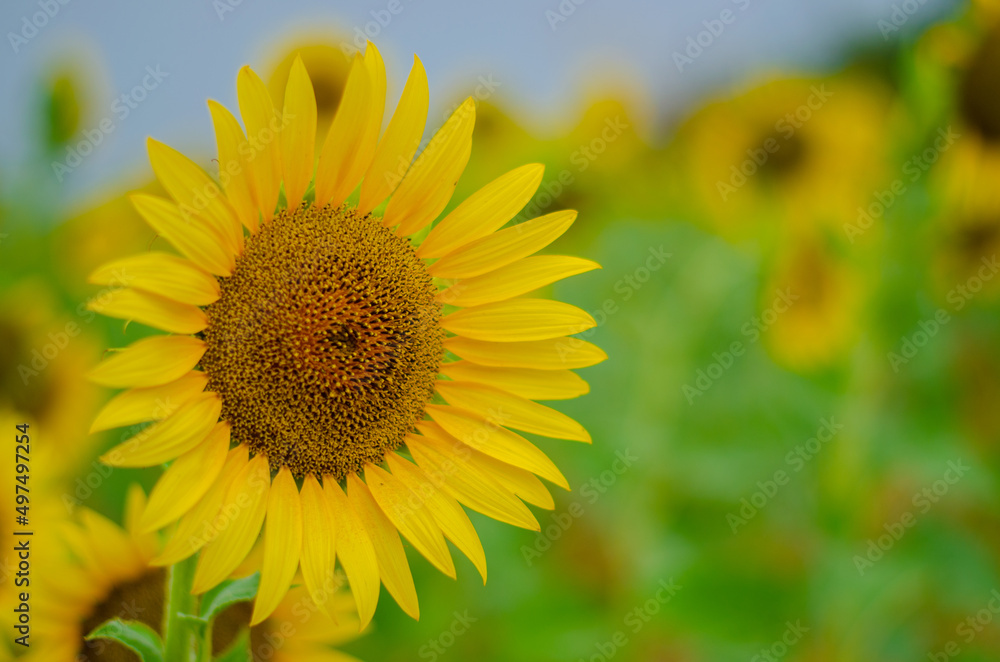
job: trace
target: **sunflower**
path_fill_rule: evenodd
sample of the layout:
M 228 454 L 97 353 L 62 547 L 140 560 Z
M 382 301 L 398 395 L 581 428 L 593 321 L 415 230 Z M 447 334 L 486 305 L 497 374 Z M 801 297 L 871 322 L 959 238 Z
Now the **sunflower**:
M 829 238 L 813 233 L 803 233 L 788 240 L 780 249 L 769 269 L 762 292 L 761 315 L 752 323 L 765 339 L 768 350 L 779 363 L 794 370 L 807 372 L 835 365 L 852 349 L 860 334 L 864 298 L 863 278 L 859 269 L 846 258 Z
M 692 205 L 692 213 L 704 218 L 709 228 L 732 242 L 752 238 L 779 238 L 787 232 L 801 230 L 802 218 L 839 229 L 841 223 L 856 216 L 858 206 L 868 204 L 871 193 L 886 174 L 885 161 L 887 122 L 891 110 L 890 97 L 882 84 L 870 76 L 852 72 L 823 79 L 774 79 L 732 97 L 712 102 L 697 112 L 677 130 L 674 161 L 685 168 L 676 179 L 678 202 Z
M 84 636 L 111 618 L 142 622 L 162 635 L 168 570 L 149 566 L 159 546 L 156 535 L 139 531 L 139 522 L 146 498 L 141 489 L 134 485 L 127 491 L 124 529 L 102 515 L 81 507 L 72 520 L 53 522 L 54 536 L 45 548 L 35 548 L 44 555 L 39 559 L 38 586 L 33 595 L 34 631 L 28 660 L 51 662 L 91 662 L 135 659 L 119 643 L 106 639 L 85 641 Z M 333 624 L 308 603 L 308 597 L 293 591 L 280 603 L 271 617 L 251 629 L 244 642 L 251 647 L 252 659 L 281 662 L 319 660 L 351 660 L 355 659 L 327 648 L 357 638 L 357 627 L 349 597 L 340 596 L 332 601 L 339 623 Z M 235 603 L 215 618 L 212 640 L 213 657 L 236 645 L 247 626 L 249 611 L 247 603 Z
M 32 450 L 32 459 L 45 464 L 45 472 L 36 479 L 52 480 L 77 472 L 82 463 L 92 461 L 94 444 L 88 442 L 85 422 L 93 413 L 99 400 L 96 389 L 84 383 L 84 377 L 99 353 L 92 329 L 87 329 L 86 317 L 67 315 L 60 311 L 57 293 L 43 278 L 28 277 L 6 289 L 0 298 L 0 412 L 31 426 L 33 436 L 38 443 Z
M 949 308 L 964 309 L 966 296 L 954 290 L 973 282 L 977 299 L 996 300 L 1000 286 L 992 274 L 992 261 L 1000 251 L 1000 197 L 994 184 L 1000 176 L 1000 103 L 993 92 L 1000 82 L 1000 15 L 991 10 L 991 3 L 976 3 L 965 18 L 965 30 L 954 39 L 962 48 L 952 47 L 958 54 L 948 61 L 954 65 L 949 81 L 952 105 L 948 110 L 949 128 L 959 137 L 945 150 L 941 150 L 929 179 L 932 196 L 939 203 L 933 213 L 931 270 L 935 293 Z M 932 32 L 923 39 L 932 53 L 939 56 L 945 47 Z
M 174 460 L 151 494 L 141 525 L 148 532 L 178 522 L 156 565 L 173 564 L 200 551 L 192 589 L 203 593 L 230 575 L 251 550 L 263 529 L 263 562 L 252 622 L 265 620 L 285 594 L 297 569 L 317 604 L 338 560 L 351 587 L 363 628 L 373 616 L 382 583 L 407 614 L 419 617 L 417 597 L 400 534 L 445 575 L 456 576 L 445 536 L 469 557 L 486 581 L 484 549 L 461 504 L 499 520 L 538 531 L 540 525 L 522 501 L 552 509 L 553 499 L 538 477 L 568 489 L 566 478 L 537 446 L 513 430 L 589 443 L 587 430 L 566 415 L 533 401 L 577 397 L 589 388 L 572 370 L 604 360 L 603 351 L 570 335 L 595 326 L 591 315 L 565 303 L 521 296 L 558 280 L 599 267 L 586 259 L 561 256 L 530 256 L 569 229 L 576 212 L 560 211 L 500 230 L 535 193 L 543 167 L 529 164 L 502 175 L 462 202 L 428 231 L 447 205 L 469 156 L 475 108 L 471 97 L 454 112 L 415 160 L 428 108 L 427 76 L 416 58 L 395 112 L 380 140 L 386 83 L 383 61 L 372 44 L 352 61 L 343 97 L 314 165 L 316 106 L 309 77 L 301 59 L 291 65 L 282 112 L 275 109 L 265 85 L 248 66 L 239 71 L 237 90 L 246 133 L 225 107 L 209 101 L 219 145 L 220 185 L 187 157 L 152 139 L 148 145 L 153 170 L 173 200 L 137 195 L 132 199 L 141 215 L 184 256 L 152 251 L 98 268 L 91 280 L 99 285 L 123 273 L 130 285 L 93 304 L 94 310 L 169 332 L 140 340 L 96 366 L 91 378 L 107 387 L 128 388 L 99 412 L 95 430 L 161 419 L 102 457 L 109 465 L 148 467 Z
M 995 300 L 1000 292 L 1000 283 L 993 277 L 992 266 L 1000 252 L 1000 196 L 994 184 L 1000 176 L 1000 148 L 979 140 L 971 139 L 958 142 L 943 157 L 933 175 L 931 186 L 940 204 L 934 219 L 931 244 L 933 251 L 929 273 L 938 299 L 952 309 L 958 310 L 965 307 L 966 295 L 956 296 L 956 287 L 966 287 L 973 281 L 976 299 Z

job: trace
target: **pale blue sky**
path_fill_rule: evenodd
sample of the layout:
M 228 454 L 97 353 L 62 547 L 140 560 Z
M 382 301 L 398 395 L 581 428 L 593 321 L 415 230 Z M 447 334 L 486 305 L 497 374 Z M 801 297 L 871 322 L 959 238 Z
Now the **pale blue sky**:
M 235 75 L 241 64 L 264 65 L 279 43 L 300 31 L 350 34 L 376 18 L 392 17 L 375 37 L 389 68 L 390 98 L 398 95 L 414 52 L 424 61 L 431 82 L 432 118 L 457 97 L 471 92 L 482 75 L 501 83 L 494 98 L 541 132 L 575 122 L 588 89 L 607 83 L 645 98 L 647 128 L 666 125 L 701 95 L 745 78 L 753 70 L 808 70 L 834 65 L 856 43 L 882 43 L 878 20 L 888 18 L 897 0 L 701 0 L 697 1 L 519 0 L 496 2 L 409 0 L 363 0 L 359 2 L 232 0 L 113 1 L 75 0 L 32 0 L 0 3 L 0 22 L 5 38 L 0 50 L 0 113 L 5 129 L 0 137 L 0 178 L 9 183 L 27 155 L 36 118 L 32 87 L 40 72 L 61 56 L 95 60 L 103 72 L 96 117 L 114 117 L 115 129 L 55 191 L 66 200 L 79 200 L 102 184 L 139 182 L 146 171 L 144 140 L 149 134 L 185 150 L 214 144 L 205 100 L 211 97 L 235 108 Z M 147 66 L 170 74 L 124 119 L 112 112 L 113 99 L 142 81 Z M 726 10 L 729 22 L 696 59 L 679 72 L 673 55 Z M 906 36 L 956 5 L 948 0 L 926 0 L 898 34 Z M 42 11 L 40 4 L 59 8 L 48 24 L 15 50 L 9 33 L 21 33 L 24 19 Z M 561 5 L 566 21 L 555 21 Z M 219 6 L 233 9 L 220 15 Z

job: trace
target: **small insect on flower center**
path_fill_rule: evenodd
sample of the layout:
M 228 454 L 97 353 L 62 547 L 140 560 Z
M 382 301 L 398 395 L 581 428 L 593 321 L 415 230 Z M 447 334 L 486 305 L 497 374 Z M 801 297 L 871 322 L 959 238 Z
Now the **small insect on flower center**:
M 209 377 L 209 389 L 219 393 L 223 402 L 222 417 L 231 423 L 233 440 L 267 456 L 273 471 L 286 466 L 296 475 L 331 475 L 338 480 L 369 462 L 380 463 L 387 453 L 401 445 L 431 399 L 443 352 L 443 331 L 438 322 L 441 309 L 435 298 L 436 287 L 407 239 L 397 236 L 371 215 L 363 216 L 348 208 L 304 206 L 281 212 L 248 240 L 231 276 L 221 280 L 221 298 L 207 309 L 209 324 L 203 335 L 208 348 L 200 364 Z

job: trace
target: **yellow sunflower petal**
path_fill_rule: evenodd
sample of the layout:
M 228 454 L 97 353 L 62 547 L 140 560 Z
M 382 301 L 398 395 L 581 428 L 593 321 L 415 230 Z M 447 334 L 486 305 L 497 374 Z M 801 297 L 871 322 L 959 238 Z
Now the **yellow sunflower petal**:
M 173 415 L 146 428 L 136 435 L 111 449 L 101 457 L 101 461 L 111 466 L 124 467 L 149 467 L 169 461 L 192 449 L 203 441 L 218 421 L 222 404 L 218 395 L 212 392 L 206 392 L 195 397 L 179 407 Z
M 461 307 L 471 307 L 515 297 L 538 289 L 559 280 L 595 269 L 599 269 L 600 265 L 592 261 L 576 257 L 543 255 L 524 258 L 494 271 L 475 277 L 459 281 L 437 294 L 437 298 L 441 303 Z
M 249 166 L 252 196 L 265 222 L 272 218 L 278 201 L 281 181 L 281 163 L 280 134 L 284 127 L 279 117 L 265 84 L 249 66 L 243 66 L 238 74 L 237 81 L 238 104 L 245 126 L 250 155 Z
M 544 164 L 527 164 L 506 173 L 480 189 L 464 201 L 430 231 L 416 252 L 421 258 L 436 258 L 441 257 L 468 243 L 489 235 L 501 227 L 523 208 L 532 197 L 540 184 L 544 171 Z
M 380 571 L 373 542 L 354 507 L 335 480 L 330 477 L 324 477 L 324 491 L 329 501 L 337 532 L 337 555 L 348 579 L 357 608 L 360 624 L 359 630 L 363 630 L 370 622 L 378 602 Z
M 147 502 L 145 493 L 142 487 L 136 483 L 132 483 L 127 487 L 123 519 L 124 527 L 133 538 L 142 534 L 139 524 Z
M 485 553 L 479 537 L 467 515 L 455 499 L 442 492 L 426 474 L 422 469 L 393 452 L 386 455 L 386 461 L 394 476 L 426 505 L 429 512 L 443 532 L 473 563 L 479 572 L 485 585 L 487 578 Z
M 143 532 L 157 530 L 178 519 L 191 509 L 207 492 L 221 472 L 228 453 L 230 441 L 230 425 L 226 422 L 218 422 L 203 441 L 193 448 L 179 456 L 164 472 L 151 492 L 148 504 L 143 513 L 140 526 Z
M 230 276 L 235 263 L 235 254 L 225 249 L 221 236 L 215 229 L 196 219 L 184 218 L 176 204 L 162 198 L 144 194 L 137 194 L 129 197 L 132 204 L 148 224 L 159 234 L 166 238 L 175 248 L 202 268 L 217 276 Z
M 179 379 L 194 368 L 206 350 L 205 342 L 197 338 L 186 336 L 153 336 L 135 342 L 128 347 L 111 355 L 91 370 L 87 377 L 92 381 L 103 386 L 116 388 L 160 386 Z
M 150 137 L 147 141 L 150 162 L 158 180 L 176 202 L 182 216 L 188 220 L 203 219 L 217 230 L 226 250 L 238 254 L 242 249 L 242 231 L 238 216 L 214 180 L 193 161 L 178 151 Z
M 299 564 L 303 535 L 303 516 L 297 485 L 288 467 L 283 467 L 274 478 L 268 498 L 266 524 L 264 536 L 264 553 L 259 585 L 250 626 L 257 625 L 271 614 L 287 593 Z
M 377 147 L 373 160 L 362 182 L 358 210 L 362 214 L 370 213 L 393 192 L 405 175 L 420 143 L 426 121 L 429 98 L 426 73 L 420 60 L 414 55 L 414 63 L 396 109 L 382 138 Z
M 93 284 L 106 285 L 127 285 L 143 291 L 159 295 L 178 302 L 198 306 L 206 306 L 216 301 L 220 294 L 220 287 L 217 279 L 190 261 L 173 255 L 159 252 L 149 252 L 106 263 L 90 274 L 88 281 Z
M 439 381 L 436 385 L 437 392 L 451 405 L 476 414 L 484 418 L 489 418 L 495 413 L 504 426 L 544 436 L 591 443 L 591 437 L 583 426 L 568 416 L 551 408 L 494 387 L 470 382 L 448 381 Z
M 114 397 L 100 410 L 90 428 L 90 433 L 151 421 L 161 420 L 205 389 L 209 380 L 204 372 L 191 371 L 172 382 L 158 386 L 132 389 L 123 392 Z
M 106 583 L 110 584 L 116 565 L 108 566 L 102 564 L 92 543 L 89 536 L 82 526 L 74 522 L 62 522 L 58 529 L 61 537 L 65 542 L 67 547 L 79 560 L 95 583 L 99 585 Z
M 531 400 L 558 400 L 575 398 L 590 392 L 589 384 L 577 374 L 569 370 L 541 370 L 529 368 L 502 368 L 479 365 L 469 361 L 462 360 L 443 364 L 440 369 L 441 373 L 456 381 L 470 381 L 490 385 Z
M 295 208 L 302 199 L 312 179 L 315 162 L 315 142 L 317 111 L 316 101 L 311 81 L 300 56 L 296 57 L 289 72 L 284 99 L 283 120 L 287 124 L 282 136 L 282 148 L 283 178 L 287 203 L 289 208 Z
M 555 506 L 553 498 L 547 488 L 534 474 L 496 459 L 478 451 L 472 449 L 469 461 L 493 477 L 502 485 L 519 497 L 527 502 L 545 509 L 551 510 Z
M 407 559 L 397 530 L 376 503 L 367 486 L 354 473 L 347 476 L 347 490 L 350 503 L 372 542 L 378 564 L 379 575 L 386 588 L 403 610 L 414 619 L 419 619 L 419 609 L 417 596 Z
M 89 540 L 89 545 L 101 565 L 107 568 L 119 568 L 123 565 L 129 565 L 142 562 L 127 532 L 109 519 L 85 507 L 80 509 L 79 517 L 86 535 Z
M 240 472 L 233 480 L 224 498 L 219 512 L 225 519 L 218 524 L 221 531 L 215 539 L 205 546 L 198 561 L 192 588 L 192 593 L 199 594 L 212 588 L 228 577 L 245 558 L 257 540 L 266 515 L 270 482 L 270 472 L 267 458 L 257 454 Z
M 605 352 L 589 342 L 574 337 L 555 338 L 538 341 L 516 342 L 487 342 L 460 337 L 449 337 L 443 343 L 447 350 L 471 362 L 488 367 L 531 368 L 542 370 L 557 370 L 589 367 L 608 359 Z
M 143 565 L 147 564 L 149 559 L 153 558 L 160 547 L 159 537 L 155 533 L 143 532 L 140 528 L 141 517 L 147 505 L 146 494 L 140 485 L 133 483 L 127 488 L 123 521 L 125 528 L 137 551 Z
M 355 188 L 372 161 L 376 148 L 385 102 L 385 71 L 381 57 L 374 45 L 369 42 L 364 56 L 356 55 L 351 67 L 339 107 L 332 122 L 321 153 L 317 170 L 315 191 L 317 205 L 330 204 L 338 207 Z
M 440 570 L 451 578 L 455 578 L 455 567 L 442 533 L 426 503 L 401 481 L 379 467 L 369 463 L 365 468 L 365 478 L 369 489 L 378 505 L 394 526 L 414 547 Z
M 540 526 L 530 510 L 506 488 L 488 474 L 468 461 L 468 447 L 455 440 L 448 441 L 430 436 L 407 435 L 405 442 L 418 465 L 438 488 L 472 509 L 494 519 L 527 529 L 538 531 Z M 448 436 L 442 431 L 441 436 Z
M 595 320 L 586 312 L 574 306 L 558 301 L 543 299 L 519 298 L 455 311 L 442 318 L 440 323 L 445 329 L 463 337 L 487 341 L 511 342 L 544 340 L 582 332 L 597 325 Z
M 475 104 L 470 96 L 452 115 L 431 140 L 421 154 L 412 165 L 390 200 L 386 208 L 383 223 L 389 227 L 398 225 L 397 233 L 402 236 L 410 235 L 420 230 L 436 218 L 448 203 L 471 154 L 471 140 L 475 117 Z
M 249 145 L 243 130 L 238 121 L 228 109 L 217 102 L 209 99 L 208 104 L 216 135 L 219 166 L 219 178 L 227 196 L 242 224 L 252 232 L 256 232 L 259 224 L 259 212 L 253 197 L 249 156 Z
M 248 464 L 247 451 L 246 447 L 241 445 L 230 450 L 221 471 L 207 493 L 184 515 L 159 556 L 152 560 L 152 564 L 159 566 L 172 565 L 192 555 L 217 536 L 220 530 L 216 525 L 220 509 L 232 483 Z
M 190 334 L 202 331 L 207 325 L 207 317 L 199 307 L 181 303 L 156 295 L 129 288 L 123 288 L 109 292 L 88 302 L 87 308 L 104 316 L 133 321 L 171 333 Z
M 336 528 L 329 501 L 323 494 L 323 489 L 313 474 L 308 474 L 304 477 L 300 497 L 303 521 L 309 523 L 309 533 L 303 536 L 301 554 L 301 568 L 304 582 L 311 598 L 317 606 L 332 617 L 335 610 L 328 608 L 327 604 L 339 589 L 335 573 Z
M 543 452 L 521 436 L 469 412 L 452 407 L 439 405 L 428 405 L 426 409 L 431 418 L 449 434 L 458 440 L 492 457 L 532 472 L 568 490 L 568 482 L 555 465 Z M 422 429 L 421 424 L 417 424 L 418 429 Z
M 573 210 L 561 210 L 494 233 L 466 244 L 430 265 L 428 272 L 435 277 L 451 279 L 471 278 L 503 267 L 540 250 L 564 233 L 576 219 L 577 212 Z

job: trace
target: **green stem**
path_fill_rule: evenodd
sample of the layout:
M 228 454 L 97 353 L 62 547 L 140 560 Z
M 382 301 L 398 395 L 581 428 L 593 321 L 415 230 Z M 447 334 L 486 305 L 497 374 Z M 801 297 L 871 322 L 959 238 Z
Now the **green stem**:
M 170 567 L 168 573 L 168 584 L 165 609 L 164 640 L 164 660 L 186 662 L 194 660 L 195 643 L 191 626 L 178 617 L 182 614 L 193 615 L 197 613 L 197 598 L 191 594 L 191 590 L 197 558 L 193 556 Z
M 212 646 L 213 628 L 214 618 L 205 625 L 201 643 L 199 662 L 211 662 L 212 658 Z

